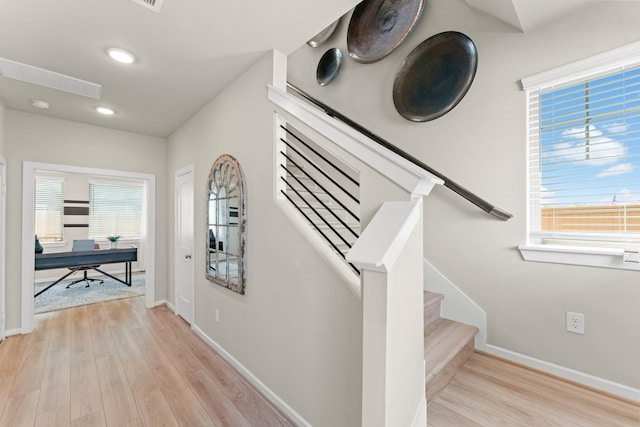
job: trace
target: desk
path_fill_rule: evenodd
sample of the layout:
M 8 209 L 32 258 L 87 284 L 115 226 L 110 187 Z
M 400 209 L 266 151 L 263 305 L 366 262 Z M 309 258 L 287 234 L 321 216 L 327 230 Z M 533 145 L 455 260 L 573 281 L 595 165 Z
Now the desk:
M 52 287 L 81 268 L 87 267 L 97 271 L 102 274 L 131 287 L 132 277 L 132 272 L 131 263 L 137 260 L 137 248 L 133 248 L 119 249 L 110 249 L 86 251 L 78 251 L 42 254 L 35 254 L 35 271 L 42 270 L 62 268 L 71 268 L 71 271 L 34 295 L 34 298 Z M 118 278 L 95 267 L 102 264 L 120 263 L 125 262 L 125 281 Z

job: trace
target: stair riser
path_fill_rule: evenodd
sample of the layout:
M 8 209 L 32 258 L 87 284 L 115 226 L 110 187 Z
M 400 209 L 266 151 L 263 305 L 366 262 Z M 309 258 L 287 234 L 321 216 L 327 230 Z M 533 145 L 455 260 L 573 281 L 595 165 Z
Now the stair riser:
M 441 317 L 441 301 L 436 302 L 424 307 L 424 322 L 425 332 L 427 333 L 431 330 L 428 330 L 429 326 L 433 324 L 434 321 Z
M 426 384 L 426 391 L 427 403 L 429 403 L 435 399 L 441 391 L 445 388 L 455 375 L 464 365 L 474 351 L 474 338 L 472 337 L 461 349 L 453 359 L 451 359 L 444 369 L 434 375 Z

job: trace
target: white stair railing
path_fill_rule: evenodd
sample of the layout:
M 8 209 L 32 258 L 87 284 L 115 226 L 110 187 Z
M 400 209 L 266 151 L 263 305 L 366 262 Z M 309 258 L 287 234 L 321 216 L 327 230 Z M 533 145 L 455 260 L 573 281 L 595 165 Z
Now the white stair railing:
M 397 202 L 387 202 L 382 205 L 347 256 L 347 260 L 362 269 L 363 303 L 363 338 L 362 425 L 367 427 L 414 426 L 424 427 L 426 423 L 426 408 L 423 329 L 422 232 L 422 198 L 413 201 Z
M 378 144 L 352 128 L 279 88 L 269 85 L 267 98 L 275 104 L 274 147 L 274 198 L 277 205 L 325 260 L 329 263 L 352 291 L 363 300 L 363 347 L 362 426 L 426 426 L 426 403 L 424 385 L 422 269 L 423 264 L 422 198 L 430 193 L 434 186 L 443 184 L 443 180 Z M 301 184 L 294 178 L 295 184 L 288 182 L 302 170 L 309 172 L 309 167 L 302 168 L 285 142 L 288 130 L 292 129 L 311 140 L 322 150 L 349 167 L 359 179 L 359 214 L 362 231 L 356 240 L 337 251 L 330 247 L 313 226 L 294 205 L 292 185 Z M 299 185 L 305 196 L 319 193 L 315 187 Z M 360 270 L 360 277 L 354 271 L 354 267 Z M 338 252 L 346 256 L 347 264 Z M 321 198 L 331 191 L 323 191 Z M 305 175 L 300 181 L 310 178 Z

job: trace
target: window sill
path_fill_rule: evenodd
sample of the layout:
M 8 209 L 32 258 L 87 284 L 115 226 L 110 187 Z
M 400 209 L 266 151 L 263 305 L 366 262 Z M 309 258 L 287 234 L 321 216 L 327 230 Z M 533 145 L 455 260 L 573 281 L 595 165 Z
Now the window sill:
M 518 247 L 525 261 L 544 262 L 606 268 L 640 271 L 640 263 L 636 262 L 625 261 L 625 251 L 621 249 L 563 246 L 539 245 L 523 245 Z

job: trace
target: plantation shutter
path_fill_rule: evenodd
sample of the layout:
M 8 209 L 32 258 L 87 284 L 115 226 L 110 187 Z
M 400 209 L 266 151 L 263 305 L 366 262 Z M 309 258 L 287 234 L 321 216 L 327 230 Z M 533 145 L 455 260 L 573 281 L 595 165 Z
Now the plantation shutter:
M 551 85 L 539 84 L 527 87 L 527 99 L 529 207 L 529 237 L 536 243 L 577 243 L 587 241 L 589 245 L 611 246 L 607 243 L 640 242 L 640 66 L 620 66 L 606 72 L 600 71 L 595 75 Z
M 41 242 L 59 242 L 63 240 L 64 199 L 64 180 L 60 179 L 45 177 L 36 177 L 35 182 L 35 233 Z
M 143 198 L 143 186 L 137 185 L 114 183 L 93 183 L 89 183 L 89 201 L 90 205 L 89 226 L 89 238 L 103 238 L 112 235 L 118 235 L 123 238 L 140 239 Z

